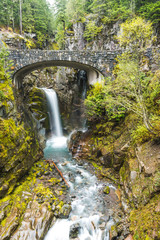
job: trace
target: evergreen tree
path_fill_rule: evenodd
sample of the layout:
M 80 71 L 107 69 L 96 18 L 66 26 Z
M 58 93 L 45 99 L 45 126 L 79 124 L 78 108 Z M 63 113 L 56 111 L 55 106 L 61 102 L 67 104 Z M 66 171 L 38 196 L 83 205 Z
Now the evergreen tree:
M 0 2 L 0 24 L 4 26 L 9 27 L 11 24 L 13 17 L 13 1 L 11 0 L 3 0 L 1 1 Z
M 79 21 L 81 18 L 85 16 L 86 12 L 85 13 L 86 7 L 85 9 L 86 5 L 86 0 L 68 0 L 66 6 L 66 16 L 68 21 L 75 22 Z

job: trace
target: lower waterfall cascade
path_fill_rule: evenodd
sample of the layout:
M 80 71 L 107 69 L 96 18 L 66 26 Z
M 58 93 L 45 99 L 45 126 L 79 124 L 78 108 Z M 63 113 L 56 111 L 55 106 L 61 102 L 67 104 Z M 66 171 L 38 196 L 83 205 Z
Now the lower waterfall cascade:
M 112 218 L 105 218 L 106 207 L 102 198 L 98 192 L 102 190 L 103 184 L 97 180 L 96 176 L 95 176 L 87 171 L 87 162 L 82 166 L 77 164 L 77 163 L 72 157 L 68 150 L 67 145 L 67 138 L 62 135 L 56 134 L 58 135 L 53 134 L 47 141 L 44 151 L 45 158 L 48 159 L 53 160 L 63 174 L 64 177 L 69 185 L 69 193 L 71 197 L 72 201 L 71 205 L 72 209 L 68 218 L 69 219 L 60 219 L 53 225 L 45 236 L 44 240 L 68 240 L 72 239 L 83 240 L 109 240 L 109 230 L 114 223 Z M 58 104 L 54 104 L 55 98 L 52 94 L 56 95 L 54 91 L 44 89 L 47 96 L 47 100 L 50 99 L 50 106 L 53 102 L 51 109 L 58 106 Z M 72 232 L 76 231 L 77 233 L 76 239 L 72 237 Z M 56 123 L 58 127 L 61 126 L 61 123 Z M 109 187 L 114 189 L 114 186 L 110 185 Z M 105 227 L 101 228 L 102 222 Z M 57 119 L 60 121 L 60 117 L 58 115 Z M 50 113 L 51 117 L 54 113 Z M 53 120 L 53 117 L 49 118 Z M 54 126 L 52 129 L 57 127 Z M 56 121 L 52 124 L 54 125 Z

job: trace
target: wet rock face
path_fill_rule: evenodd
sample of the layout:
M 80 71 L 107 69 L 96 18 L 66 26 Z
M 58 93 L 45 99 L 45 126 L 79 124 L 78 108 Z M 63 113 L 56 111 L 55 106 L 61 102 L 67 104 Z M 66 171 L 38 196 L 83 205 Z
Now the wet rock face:
M 71 210 L 71 206 L 69 200 L 66 195 L 66 188 L 65 184 L 56 170 L 54 164 L 50 161 L 38 161 L 33 167 L 29 173 L 27 178 L 23 181 L 20 184 L 13 193 L 9 195 L 5 198 L 0 201 L 0 239 L 3 240 L 9 239 L 14 240 L 29 240 L 33 239 L 36 240 L 40 240 L 44 239 L 44 237 L 50 226 L 51 222 L 55 222 L 57 218 L 64 217 L 62 218 L 67 218 Z
M 27 239 L 25 240 L 36 239 L 40 240 L 44 238 L 44 234 L 48 229 L 48 227 L 53 217 L 53 213 L 48 210 L 48 205 L 47 203 L 43 203 L 40 207 L 38 203 L 39 202 L 31 202 L 30 206 L 29 206 L 24 215 L 23 220 L 20 227 L 13 235 L 10 239 L 13 240 L 18 240 L 16 239 L 22 240 Z
M 125 159 L 127 155 L 127 151 L 125 149 L 121 148 L 120 150 L 118 145 L 116 149 L 107 152 L 99 149 L 94 149 L 92 145 L 92 143 L 90 143 L 90 139 L 92 136 L 92 132 L 90 131 L 88 131 L 84 133 L 80 131 L 74 131 L 71 136 L 68 146 L 74 157 L 78 158 L 82 158 L 93 159 L 97 162 L 101 163 L 102 166 L 113 169 L 117 172 L 119 172 L 119 171 L 123 165 Z
M 135 153 L 132 152 L 132 156 L 131 158 L 127 158 L 124 163 L 120 170 L 120 182 L 123 186 L 124 188 L 123 189 L 129 200 L 131 204 L 134 204 L 137 208 L 139 205 L 143 205 L 147 204 L 154 195 L 159 192 L 160 188 L 160 184 L 158 179 L 159 177 L 159 170 L 158 170 L 160 165 L 159 154 L 160 145 L 155 143 L 156 144 L 154 144 L 150 142 L 146 142 L 140 146 L 135 149 Z
M 31 130 L 31 126 L 29 123 L 26 127 L 25 123 L 28 119 L 25 122 L 20 114 L 16 109 L 16 102 L 9 82 L 6 86 L 3 92 L 7 95 L 7 100 L 1 101 L 0 106 L 5 107 L 5 114 L 0 119 L 0 160 L 1 158 L 0 165 L 0 198 L 3 198 L 7 193 L 11 193 L 14 189 L 19 181 L 28 171 L 32 167 L 33 163 L 43 156 L 42 150 L 40 148 L 39 144 L 36 139 L 36 134 Z M 5 93 L 5 89 L 8 91 Z M 1 86 L 3 89 L 3 84 Z
M 113 152 L 109 152 L 102 157 L 101 158 L 101 162 L 105 167 L 110 168 L 114 168 L 115 171 L 119 171 L 122 166 L 124 162 L 125 156 L 126 158 L 126 153 L 122 152 L 124 151 L 119 151 L 118 149 Z

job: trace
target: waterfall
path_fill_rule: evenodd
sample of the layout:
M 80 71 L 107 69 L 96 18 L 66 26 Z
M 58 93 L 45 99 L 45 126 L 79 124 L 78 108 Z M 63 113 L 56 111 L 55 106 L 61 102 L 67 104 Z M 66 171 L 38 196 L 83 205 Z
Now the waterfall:
M 51 131 L 55 136 L 59 137 L 63 136 L 63 133 L 61 123 L 59 110 L 57 94 L 56 93 L 53 89 L 49 89 L 43 88 L 44 91 L 46 95 L 46 97 L 48 101 L 49 109 L 49 113 L 50 123 Z
M 109 240 L 109 231 L 111 227 L 114 223 L 107 220 L 104 216 L 109 214 L 106 211 L 107 209 L 101 194 L 99 193 L 102 191 L 103 187 L 102 183 L 98 182 L 97 178 L 86 170 L 86 169 L 76 163 L 72 158 L 67 148 L 67 143 L 66 145 L 67 138 L 63 136 L 59 113 L 57 97 L 55 91 L 48 89 L 43 89 L 46 95 L 49 106 L 50 123 L 53 136 L 47 140 L 46 144 L 46 148 L 44 150 L 44 155 L 46 159 L 51 159 L 56 162 L 59 169 L 63 174 L 66 180 L 70 187 L 68 191 L 69 191 L 72 201 L 71 205 L 72 209 L 69 215 L 68 219 L 58 219 L 54 225 L 50 229 L 43 240 L 68 240 L 72 239 L 87 240 Z

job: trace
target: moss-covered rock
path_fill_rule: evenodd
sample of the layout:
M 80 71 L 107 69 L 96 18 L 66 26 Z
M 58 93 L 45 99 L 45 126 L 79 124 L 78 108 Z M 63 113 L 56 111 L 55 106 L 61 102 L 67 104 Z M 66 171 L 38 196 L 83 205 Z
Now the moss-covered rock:
M 103 189 L 103 191 L 105 194 L 109 194 L 110 192 L 110 188 L 111 187 L 107 186 Z
M 134 232 L 134 239 L 140 239 L 144 240 L 149 239 L 159 239 L 160 237 L 160 206 L 159 195 L 158 195 L 153 198 L 152 198 L 148 204 L 139 206 L 138 209 L 133 209 L 130 214 L 130 222 L 131 220 L 130 230 Z
M 53 218 L 53 216 L 58 217 L 68 217 L 71 207 L 67 200 L 65 193 L 66 193 L 66 188 L 61 180 L 61 176 L 57 173 L 55 168 L 52 167 L 52 163 L 48 163 L 48 162 L 44 160 L 36 163 L 34 165 L 31 169 L 26 178 L 24 178 L 14 190 L 4 198 L 0 200 L 0 237 L 2 240 L 7 238 L 12 239 L 19 239 L 23 240 L 25 236 L 29 238 L 36 237 L 38 236 L 38 239 L 43 239 L 45 234 L 48 229 Z M 49 171 L 49 175 L 45 175 L 45 171 Z M 42 173 L 40 177 L 37 176 L 40 171 Z
M 0 77 L 2 81 L 0 85 L 0 100 L 1 98 L 0 108 L 4 108 L 4 111 L 0 118 L 0 160 L 1 158 L 0 165 L 0 198 L 4 197 L 6 193 L 11 193 L 20 179 L 26 174 L 33 164 L 36 161 L 42 156 L 42 152 L 40 149 L 38 141 L 37 141 L 35 133 L 31 130 L 31 126 L 25 127 L 25 123 L 23 122 L 20 114 L 16 109 L 16 104 L 13 92 L 11 81 L 9 75 L 3 67 L 4 66 L 0 65 Z
M 17 183 L 27 172 L 31 167 L 35 161 L 43 155 L 39 148 L 39 143 L 37 142 L 33 133 L 25 130 L 23 124 L 18 124 L 12 119 L 4 119 L 0 118 L 0 156 L 1 160 L 0 165 L 1 170 L 0 179 L 1 184 L 0 193 L 1 198 L 8 192 L 12 192 Z

